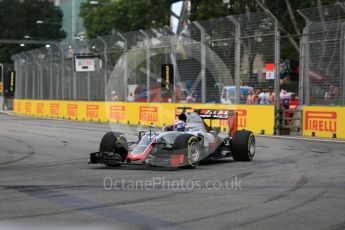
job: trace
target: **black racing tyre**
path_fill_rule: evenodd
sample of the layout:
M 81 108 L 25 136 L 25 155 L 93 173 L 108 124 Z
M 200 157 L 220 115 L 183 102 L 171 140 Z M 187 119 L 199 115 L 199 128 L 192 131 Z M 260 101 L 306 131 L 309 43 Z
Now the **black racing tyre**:
M 255 154 L 255 138 L 252 132 L 251 131 L 243 130 L 239 130 L 241 131 L 236 131 L 232 139 L 232 146 L 231 150 L 233 159 L 236 161 L 251 161 L 253 158 Z
M 201 154 L 200 145 L 199 141 L 197 137 L 191 134 L 180 134 L 175 140 L 173 146 L 174 151 L 179 153 L 183 152 L 186 156 L 185 163 L 187 165 L 180 168 L 192 168 L 190 169 L 196 168 L 199 163 L 201 159 Z
M 122 161 L 123 162 L 126 160 L 128 152 L 128 145 L 126 137 L 122 133 L 118 132 L 107 132 L 103 137 L 100 144 L 100 152 L 111 152 L 115 154 L 119 154 L 120 156 L 121 162 L 114 164 L 115 163 L 109 164 L 106 165 L 110 166 L 120 166 Z M 115 155 L 114 158 L 116 158 Z

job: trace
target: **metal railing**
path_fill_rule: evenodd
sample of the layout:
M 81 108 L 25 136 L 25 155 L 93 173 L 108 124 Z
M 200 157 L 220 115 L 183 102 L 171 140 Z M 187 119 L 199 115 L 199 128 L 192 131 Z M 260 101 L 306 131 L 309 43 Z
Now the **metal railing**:
M 189 101 L 205 103 L 230 103 L 234 104 L 245 103 L 249 90 L 262 90 L 268 95 L 280 94 L 280 37 L 277 20 L 270 12 L 266 11 L 208 20 L 191 22 L 176 36 L 169 27 L 123 33 L 117 33 L 91 40 L 76 41 L 72 44 L 55 44 L 50 47 L 20 53 L 13 56 L 17 73 L 16 98 L 71 100 L 112 100 L 112 92 L 116 92 L 118 101 L 175 102 L 184 102 Z M 300 72 L 298 90 L 301 105 L 345 105 L 345 38 L 344 34 L 345 24 L 345 9 L 343 4 L 339 3 L 329 6 L 322 6 L 322 13 L 318 7 L 298 11 L 306 23 L 300 43 Z M 73 57 L 75 53 L 90 54 L 96 55 L 95 72 L 74 72 Z M 165 91 L 160 88 L 161 64 L 172 64 L 174 68 L 175 83 L 173 90 Z M 279 108 L 279 97 L 275 97 L 275 103 L 266 95 L 266 100 L 260 102 L 275 104 Z
M 299 92 L 302 104 L 307 105 L 345 105 L 345 70 L 344 48 L 345 38 L 344 34 L 345 30 L 345 7 L 341 2 L 336 4 L 322 7 L 322 13 L 318 7 L 301 10 L 299 12 L 301 16 L 305 19 L 306 24 L 301 41 L 301 55 L 300 62 L 301 70 L 299 86 Z
M 119 101 L 136 101 L 185 102 L 189 99 L 194 102 L 211 103 L 244 103 L 250 90 L 273 90 L 279 79 L 267 79 L 266 64 L 276 64 L 275 76 L 279 76 L 279 35 L 276 18 L 268 12 L 258 12 L 243 15 L 239 15 L 216 19 L 192 22 L 188 25 L 177 35 L 173 33 L 169 27 L 123 33 L 118 33 L 91 40 L 76 41 L 72 44 L 51 45 L 51 47 L 33 50 L 13 55 L 17 75 L 16 98 L 70 100 L 111 100 L 111 93 L 115 91 Z M 95 72 L 74 72 L 73 57 L 75 53 L 82 54 L 91 54 L 96 55 Z M 173 64 L 175 80 L 174 90 L 166 92 L 160 89 L 161 64 Z

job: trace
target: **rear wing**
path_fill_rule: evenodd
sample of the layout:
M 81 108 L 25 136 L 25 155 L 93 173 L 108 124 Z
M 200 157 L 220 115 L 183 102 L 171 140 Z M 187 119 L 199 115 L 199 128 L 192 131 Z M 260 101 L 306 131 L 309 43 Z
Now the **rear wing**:
M 190 107 L 179 107 L 176 109 L 181 110 L 178 112 L 196 112 L 203 120 L 209 120 L 209 124 L 208 124 L 204 121 L 204 122 L 206 129 L 210 131 L 212 128 L 212 120 L 223 120 L 227 122 L 229 136 L 231 136 L 234 134 L 238 127 L 238 113 L 234 110 L 211 109 L 194 109 Z
M 234 110 L 230 110 L 212 109 L 198 109 L 194 111 L 199 114 L 199 115 L 203 120 L 207 119 L 210 120 L 210 124 L 209 129 L 212 129 L 212 120 L 223 120 L 227 121 L 228 130 L 229 136 L 233 135 L 237 129 L 238 121 L 238 115 L 236 111 Z

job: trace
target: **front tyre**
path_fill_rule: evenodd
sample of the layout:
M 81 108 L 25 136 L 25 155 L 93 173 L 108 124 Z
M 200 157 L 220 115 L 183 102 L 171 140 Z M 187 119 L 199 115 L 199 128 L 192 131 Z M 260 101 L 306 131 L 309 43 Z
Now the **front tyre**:
M 125 161 L 127 157 L 128 151 L 128 145 L 126 137 L 122 133 L 118 132 L 107 132 L 103 137 L 100 144 L 100 152 L 103 152 L 112 153 L 109 157 L 109 161 L 106 165 L 114 167 L 119 166 L 121 166 L 121 163 Z
M 256 145 L 255 137 L 251 131 L 243 130 L 239 130 L 241 131 L 236 131 L 232 139 L 232 146 L 231 150 L 233 159 L 236 161 L 251 161 L 255 155 Z
M 180 168 L 192 168 L 190 169 L 196 168 L 199 163 L 201 159 L 201 155 L 200 144 L 198 139 L 196 136 L 189 134 L 180 134 L 175 140 L 173 145 L 173 149 L 179 153 L 183 152 L 186 157 L 185 162 L 186 165 Z

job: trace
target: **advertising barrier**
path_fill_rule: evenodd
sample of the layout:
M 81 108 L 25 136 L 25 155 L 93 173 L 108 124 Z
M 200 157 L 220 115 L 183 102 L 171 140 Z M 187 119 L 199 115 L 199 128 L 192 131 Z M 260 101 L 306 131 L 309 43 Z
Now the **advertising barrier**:
M 270 105 L 235 105 L 213 104 L 184 104 L 164 103 L 110 102 L 69 101 L 58 101 L 24 100 L 15 100 L 14 105 L 14 112 L 18 114 L 42 117 L 58 118 L 82 121 L 109 122 L 136 125 L 155 125 L 159 127 L 173 123 L 176 119 L 176 115 L 180 113 L 178 107 L 186 106 L 195 109 L 211 109 L 226 110 L 233 109 L 238 112 L 238 125 L 239 129 L 248 129 L 258 134 L 259 133 L 272 135 L 274 130 L 274 107 Z M 212 123 L 212 127 L 221 127 L 222 131 L 227 131 L 227 125 L 225 121 L 217 120 Z
M 325 107 L 307 106 L 303 106 L 303 136 L 311 136 L 339 138 L 345 138 L 345 107 Z

